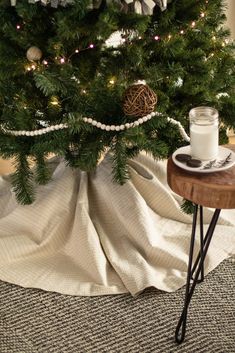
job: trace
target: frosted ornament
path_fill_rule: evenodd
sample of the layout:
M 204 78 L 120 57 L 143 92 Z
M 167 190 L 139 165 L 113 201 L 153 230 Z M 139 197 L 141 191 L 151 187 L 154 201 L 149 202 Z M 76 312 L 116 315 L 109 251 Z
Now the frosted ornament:
M 34 46 L 31 47 L 27 50 L 26 55 L 27 59 L 32 62 L 33 61 L 39 61 L 42 57 L 42 52 L 38 47 Z

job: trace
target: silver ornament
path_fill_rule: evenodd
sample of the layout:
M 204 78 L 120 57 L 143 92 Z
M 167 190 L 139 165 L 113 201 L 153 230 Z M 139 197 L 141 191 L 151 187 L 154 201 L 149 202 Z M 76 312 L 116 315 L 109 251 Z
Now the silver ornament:
M 160 7 L 161 11 L 163 11 L 167 9 L 167 3 L 170 1 L 164 0 L 157 0 L 156 2 L 159 7 Z
M 110 5 L 114 3 L 118 5 L 120 10 L 121 11 L 125 13 L 134 12 L 138 14 L 148 15 L 152 15 L 153 14 L 153 10 L 156 5 L 160 7 L 161 11 L 163 11 L 167 9 L 167 4 L 173 1 L 171 0 L 106 0 L 106 5 Z M 102 2 L 102 0 L 90 0 L 90 3 L 88 7 L 90 9 L 95 9 L 99 8 L 99 7 Z
M 160 7 L 161 11 L 167 10 L 167 4 L 173 0 L 106 0 L 107 5 L 115 3 L 117 4 L 122 12 L 127 13 L 133 12 L 138 14 L 147 15 L 153 15 L 153 10 L 156 5 Z M 64 6 L 73 4 L 75 0 L 28 0 L 29 3 L 34 4 L 40 1 L 46 7 L 49 3 L 52 7 L 57 8 L 60 4 L 60 6 Z M 90 0 L 88 7 L 89 10 L 98 9 L 103 1 L 101 0 Z M 16 5 L 17 0 L 10 0 L 12 6 Z
M 147 15 L 151 15 L 156 4 L 156 0 L 155 1 L 151 0 L 114 0 L 115 3 L 119 5 L 121 11 L 125 12 L 126 13 L 133 12 L 139 14 Z M 114 1 L 108 1 L 108 3 L 112 2 Z
M 52 5 L 50 6 L 56 8 L 60 5 L 60 6 L 64 6 L 75 3 L 74 2 L 74 0 L 28 0 L 29 3 L 34 4 L 35 4 L 40 1 L 42 5 L 47 6 L 48 4 Z M 11 1 L 11 5 L 14 6 L 16 5 L 17 0 L 9 0 Z
M 114 2 L 115 3 L 119 6 L 120 10 L 126 13 L 133 12 L 138 14 L 147 15 L 152 15 L 154 9 L 156 5 L 158 5 L 162 11 L 166 10 L 168 1 L 169 3 L 172 0 L 123 0 L 108 0 L 106 1 L 108 5 Z

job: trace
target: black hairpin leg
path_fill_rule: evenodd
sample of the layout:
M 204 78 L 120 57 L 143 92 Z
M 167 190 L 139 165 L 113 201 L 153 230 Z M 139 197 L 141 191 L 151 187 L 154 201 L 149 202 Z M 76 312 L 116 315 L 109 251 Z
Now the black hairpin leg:
M 206 240 L 206 236 L 204 240 L 204 236 L 203 219 L 203 207 L 201 206 L 199 207 L 200 215 L 200 251 L 194 263 L 193 267 L 191 271 L 191 279 L 193 279 L 193 275 L 195 272 L 199 263 L 200 258 L 202 257 L 204 245 Z M 204 278 L 204 261 L 201 268 L 200 275 L 201 275 L 197 282 L 199 283 L 203 282 Z
M 192 268 L 195 239 L 197 221 L 198 209 L 198 205 L 195 205 L 192 228 L 191 240 L 190 245 L 188 267 L 186 287 L 184 305 L 179 321 L 176 328 L 175 335 L 175 339 L 177 343 L 182 343 L 185 337 L 187 320 L 188 308 L 195 288 L 197 283 L 203 281 L 204 277 L 204 261 L 210 244 L 219 215 L 221 210 L 217 208 L 214 213 L 204 239 L 203 234 L 203 208 L 204 207 L 200 206 L 200 250 L 198 255 Z M 199 275 L 202 277 L 199 280 Z

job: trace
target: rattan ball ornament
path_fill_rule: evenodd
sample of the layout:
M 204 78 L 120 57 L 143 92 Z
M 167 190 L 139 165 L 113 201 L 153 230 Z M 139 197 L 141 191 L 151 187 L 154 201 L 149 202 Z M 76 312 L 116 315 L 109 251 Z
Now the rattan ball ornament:
M 154 111 L 157 101 L 157 96 L 155 93 L 147 84 L 143 83 L 137 83 L 132 85 L 128 88 L 127 89 L 124 95 L 123 110 L 125 114 L 125 115 L 129 116 L 138 117 L 142 117 Z
M 42 52 L 38 47 L 34 46 L 33 46 L 29 48 L 26 53 L 26 56 L 29 61 L 39 61 L 42 57 Z

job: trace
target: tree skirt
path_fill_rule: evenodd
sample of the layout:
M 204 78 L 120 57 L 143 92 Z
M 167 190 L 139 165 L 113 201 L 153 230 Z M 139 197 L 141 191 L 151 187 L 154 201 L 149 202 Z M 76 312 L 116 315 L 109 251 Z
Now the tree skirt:
M 181 198 L 171 191 L 166 182 L 166 162 L 156 162 L 149 156 L 142 154 L 137 158 L 129 161 L 130 179 L 123 187 L 112 181 L 111 164 L 108 154 L 94 172 L 88 173 L 78 170 L 73 170 L 66 166 L 63 160 L 55 158 L 48 162 L 53 174 L 52 181 L 45 186 L 37 188 L 37 199 L 30 207 L 17 204 L 9 182 L 9 176 L 0 177 L 0 279 L 18 285 L 73 295 L 94 295 L 117 294 L 127 292 L 136 295 L 147 287 L 153 286 L 163 291 L 172 292 L 184 285 L 186 281 L 189 242 L 191 234 L 191 216 L 184 214 L 180 208 Z M 206 274 L 226 258 L 235 253 L 235 210 L 223 210 L 207 256 L 205 267 Z M 204 222 L 209 223 L 213 210 L 205 209 Z

